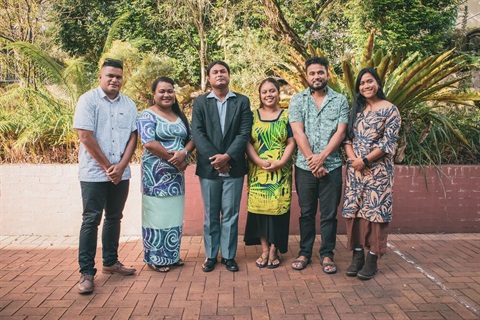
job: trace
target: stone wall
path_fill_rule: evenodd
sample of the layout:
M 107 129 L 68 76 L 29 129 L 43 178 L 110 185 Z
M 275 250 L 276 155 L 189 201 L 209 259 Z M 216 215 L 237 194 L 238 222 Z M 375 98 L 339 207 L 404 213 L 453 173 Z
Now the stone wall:
M 397 166 L 395 174 L 394 201 L 394 218 L 389 230 L 394 233 L 480 232 L 480 166 L 442 166 L 440 171 L 434 168 L 427 168 L 423 171 L 417 167 Z M 81 199 L 76 165 L 0 165 L 0 235 L 55 235 L 78 236 L 81 219 Z M 198 180 L 194 173 L 194 166 L 190 166 L 186 173 L 187 190 L 184 225 L 184 234 L 189 235 L 201 235 L 203 231 L 203 207 Z M 122 228 L 122 235 L 141 235 L 140 212 L 141 208 L 140 185 L 140 165 L 133 165 L 130 192 L 124 213 Z M 299 208 L 295 192 L 292 202 L 290 234 L 299 234 L 298 224 Z M 244 193 L 238 233 L 243 234 L 246 214 L 246 196 Z M 345 233 L 343 221 L 339 210 L 339 233 Z

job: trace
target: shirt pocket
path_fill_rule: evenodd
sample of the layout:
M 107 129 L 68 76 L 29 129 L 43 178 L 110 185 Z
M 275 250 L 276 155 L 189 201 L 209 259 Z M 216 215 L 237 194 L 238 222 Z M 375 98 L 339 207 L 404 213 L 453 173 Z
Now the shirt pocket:
M 132 123 L 131 122 L 128 113 L 122 111 L 118 113 L 118 114 L 117 120 L 118 126 L 121 130 L 130 130 L 131 128 Z

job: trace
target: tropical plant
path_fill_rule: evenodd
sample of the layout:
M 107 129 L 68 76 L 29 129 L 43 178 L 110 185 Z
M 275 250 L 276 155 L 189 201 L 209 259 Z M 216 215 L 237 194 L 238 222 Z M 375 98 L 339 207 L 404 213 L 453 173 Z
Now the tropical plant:
M 474 101 L 480 101 L 480 93 L 459 88 L 459 84 L 470 77 L 468 71 L 475 67 L 466 55 L 456 55 L 453 49 L 440 54 L 423 57 L 418 53 L 411 54 L 399 63 L 399 58 L 390 54 L 384 54 L 382 50 L 374 51 L 374 34 L 371 33 L 361 59 L 358 64 L 353 56 L 342 61 L 342 71 L 337 73 L 331 66 L 329 86 L 345 94 L 349 100 L 353 101 L 355 78 L 361 68 L 376 68 L 383 83 L 387 99 L 399 108 L 403 120 L 396 158 L 396 162 L 410 164 L 429 165 L 446 163 L 471 162 L 479 162 L 480 158 L 478 153 L 480 130 L 478 123 L 480 112 Z M 303 90 L 308 84 L 303 71 L 306 59 L 292 51 L 287 57 L 288 63 L 277 66 L 273 69 L 298 91 Z M 311 56 L 325 56 L 322 52 L 310 47 Z M 458 117 L 458 111 L 462 111 L 464 117 Z
M 29 79 L 22 79 L 17 83 L 10 85 L 0 97 L 0 161 L 5 162 L 16 162 L 20 160 L 28 162 L 40 162 L 51 161 L 63 163 L 71 162 L 75 156 L 77 145 L 77 138 L 72 128 L 72 120 L 74 107 L 73 103 L 78 97 L 78 88 L 82 88 L 85 84 L 82 78 L 77 76 L 81 73 L 82 64 L 78 61 L 72 61 L 68 67 L 59 64 L 37 47 L 25 42 L 14 42 L 5 46 L 5 50 L 14 50 L 17 56 L 21 57 L 23 61 L 32 65 L 37 79 L 43 79 L 43 83 L 37 82 L 36 86 L 24 85 Z

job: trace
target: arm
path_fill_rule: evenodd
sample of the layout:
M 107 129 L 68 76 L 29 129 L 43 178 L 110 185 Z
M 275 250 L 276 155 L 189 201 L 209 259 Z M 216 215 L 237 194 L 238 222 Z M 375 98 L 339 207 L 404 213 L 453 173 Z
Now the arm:
M 194 100 L 193 106 L 192 117 L 192 134 L 195 145 L 199 153 L 200 153 L 204 156 L 209 157 L 213 156 L 219 153 L 219 151 L 210 140 L 210 139 L 207 135 L 205 115 L 204 109 L 206 108 L 206 99 L 203 97 L 199 97 Z
M 170 154 L 174 154 L 173 155 L 168 161 L 172 164 L 180 170 L 178 171 L 184 171 L 188 165 L 187 158 L 187 153 L 192 153 L 195 147 L 194 143 L 191 139 L 185 146 L 184 149 L 175 151 L 174 152 L 170 151 Z
M 263 167 L 263 170 L 264 169 L 268 172 L 276 171 L 277 169 L 281 168 L 286 165 L 289 160 L 290 160 L 292 156 L 295 151 L 296 147 L 295 139 L 292 137 L 288 139 L 287 140 L 287 144 L 281 159 L 278 161 L 272 161 L 269 167 Z
M 93 131 L 80 129 L 76 129 L 81 143 L 83 144 L 86 150 L 98 163 L 106 172 L 110 167 L 112 165 L 106 156 L 105 156 L 93 134 Z
M 118 164 L 111 165 L 107 172 L 108 177 L 114 184 L 118 184 L 122 179 L 123 174 L 131 159 L 135 151 L 136 146 L 137 142 L 137 132 L 135 131 L 131 133 L 131 134 L 121 159 Z
M 300 122 L 291 122 L 290 124 L 292 129 L 295 141 L 298 147 L 302 153 L 305 157 L 306 158 L 310 157 L 313 153 L 309 144 L 308 139 L 304 131 L 304 124 Z
M 263 168 L 267 166 L 271 163 L 266 160 L 260 158 L 257 153 L 253 146 L 250 142 L 247 142 L 246 148 L 246 152 L 248 156 L 251 160 L 253 162 L 258 166 Z

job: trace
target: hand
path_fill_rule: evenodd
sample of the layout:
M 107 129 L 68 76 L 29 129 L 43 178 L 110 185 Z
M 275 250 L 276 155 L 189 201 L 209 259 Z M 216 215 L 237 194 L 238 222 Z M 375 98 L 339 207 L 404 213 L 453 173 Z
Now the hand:
M 306 158 L 307 162 L 307 164 L 312 172 L 318 171 L 323 165 L 325 160 L 323 156 L 320 154 L 313 154 Z
M 255 163 L 258 167 L 265 168 L 263 167 L 268 167 L 270 166 L 270 162 L 267 160 L 261 159 L 255 162 Z
M 312 173 L 314 176 L 314 177 L 318 179 L 319 178 L 323 177 L 327 174 L 329 173 L 327 169 L 326 171 L 326 168 L 322 166 L 323 167 L 321 167 L 316 170 L 312 171 Z
M 188 165 L 188 162 L 186 161 L 184 161 L 182 162 L 177 165 L 174 166 L 181 172 L 185 171 Z
M 176 151 L 169 151 L 169 154 L 173 154 L 173 155 L 168 161 L 168 162 L 177 167 L 183 164 L 184 161 L 185 163 L 186 158 L 186 154 L 184 150 L 180 150 Z
M 220 167 L 216 170 L 221 174 L 225 174 L 229 172 L 231 168 L 229 164 L 228 163 L 225 166 L 221 167 Z
M 367 167 L 363 161 L 363 159 L 361 158 L 348 158 L 347 161 L 350 162 L 351 166 L 356 170 L 361 172 L 370 173 L 370 168 Z
M 227 154 L 217 154 L 209 158 L 210 161 L 212 166 L 217 170 L 226 166 L 227 164 L 228 166 L 228 161 L 231 159 L 229 155 Z
M 279 161 L 271 161 L 268 166 L 264 166 L 262 167 L 265 171 L 269 172 L 273 172 L 283 167 L 283 164 Z
M 119 164 L 113 164 L 115 165 L 111 165 L 106 171 L 107 176 L 111 182 L 115 184 L 116 186 L 122 179 L 123 173 L 125 169 L 125 167 L 124 167 Z

